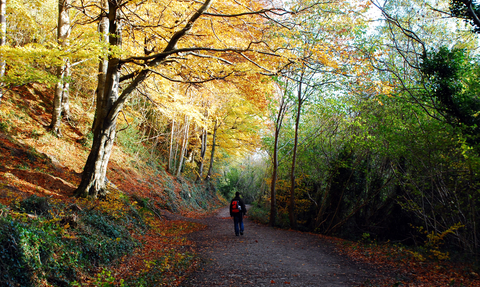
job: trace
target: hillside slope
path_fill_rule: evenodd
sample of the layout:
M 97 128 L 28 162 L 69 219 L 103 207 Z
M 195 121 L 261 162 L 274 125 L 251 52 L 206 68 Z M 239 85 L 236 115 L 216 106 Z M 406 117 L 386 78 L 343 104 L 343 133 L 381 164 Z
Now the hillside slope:
M 88 106 L 80 96 L 71 104 L 72 116 L 63 126 L 63 137 L 57 138 L 47 131 L 53 97 L 50 90 L 41 85 L 34 84 L 13 89 L 4 98 L 0 107 L 0 227 L 0 253 L 4 256 L 0 265 L 0 274 L 7 274 L 0 279 L 0 286 L 69 286 L 74 282 L 82 284 L 125 281 L 135 286 L 138 282 L 174 285 L 179 282 L 180 270 L 191 268 L 195 259 L 191 252 L 186 256 L 188 242 L 178 236 L 203 227 L 180 221 L 168 221 L 162 215 L 162 209 L 188 216 L 199 216 L 226 203 L 217 195 L 213 186 L 197 185 L 184 179 L 178 179 L 165 172 L 161 164 L 124 149 L 123 144 L 117 144 L 114 149 L 107 174 L 109 195 L 103 200 L 78 199 L 71 196 L 78 185 L 90 142 L 88 133 L 93 111 L 85 111 L 82 107 Z M 145 278 L 146 274 L 158 274 L 151 278 Z M 18 249 L 18 242 L 23 242 Z

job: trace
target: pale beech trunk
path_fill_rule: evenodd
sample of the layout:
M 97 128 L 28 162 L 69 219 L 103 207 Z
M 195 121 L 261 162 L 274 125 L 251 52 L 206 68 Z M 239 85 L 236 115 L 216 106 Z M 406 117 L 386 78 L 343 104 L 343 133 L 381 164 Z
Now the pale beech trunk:
M 103 88 L 99 85 L 98 89 L 104 89 L 104 101 L 100 109 L 97 113 L 99 122 L 93 132 L 94 136 L 91 150 L 83 171 L 81 183 L 75 192 L 76 196 L 84 197 L 88 196 L 92 197 L 105 196 L 106 192 L 105 187 L 107 167 L 112 150 L 116 134 L 116 127 L 118 114 L 123 106 L 125 99 L 119 101 L 120 60 L 117 58 L 110 57 L 108 61 L 108 67 Z M 109 30 L 110 34 L 109 41 L 113 46 L 121 46 L 121 24 L 118 15 L 118 7 L 115 3 L 109 2 Z
M 278 164 L 278 135 L 277 130 L 276 128 L 275 135 L 274 146 L 273 163 L 273 167 L 271 183 L 270 190 L 270 213 L 269 224 L 271 227 L 275 226 L 276 218 L 276 188 Z
M 65 59 L 63 65 L 57 68 L 56 74 L 58 78 L 58 81 L 56 87 L 53 104 L 52 119 L 50 126 L 53 133 L 57 136 L 62 136 L 61 130 L 62 112 L 68 116 L 69 109 L 68 100 L 68 91 L 69 87 L 68 80 L 70 73 L 70 64 L 68 59 Z M 57 38 L 58 43 L 63 48 L 66 44 L 71 31 L 69 12 L 69 0 L 60 0 L 58 4 L 58 11 L 59 13 L 58 17 Z
M 172 119 L 172 123 L 170 137 L 170 142 L 169 155 L 168 170 L 171 174 L 173 170 L 173 162 L 174 158 L 173 151 L 174 133 L 175 125 L 175 121 L 176 120 Z
M 83 197 L 89 196 L 94 198 L 106 195 L 105 187 L 107 167 L 112 150 L 116 134 L 116 124 L 119 111 L 114 109 L 114 103 L 118 100 L 118 95 L 120 72 L 120 67 L 118 64 L 118 59 L 110 59 L 105 86 L 105 94 L 108 100 L 104 108 L 99 114 L 100 123 L 94 131 L 93 144 L 89 156 L 85 165 L 81 183 L 76 191 L 76 195 Z
M 205 128 L 202 128 L 201 143 L 200 159 L 199 164 L 199 170 L 198 172 L 196 181 L 198 182 L 202 180 L 203 178 L 203 173 L 205 158 L 206 151 L 207 145 L 207 132 Z
M 173 162 L 172 171 L 172 175 L 176 173 L 175 172 L 177 164 L 178 149 L 179 145 L 177 141 L 175 144 L 175 146 L 173 156 Z
M 108 59 L 105 55 L 104 57 L 100 58 L 97 78 L 96 103 L 96 107 L 94 121 L 92 125 L 92 132 L 96 128 L 99 123 L 98 119 L 99 115 L 99 112 L 104 109 L 102 108 L 105 103 L 105 89 L 102 87 L 105 87 L 106 77 L 108 66 Z M 109 20 L 107 16 L 108 4 L 108 0 L 102 0 L 102 7 L 101 18 L 98 25 L 98 30 L 100 34 L 100 38 L 101 42 L 108 43 L 109 39 L 108 35 L 109 29 Z
M 70 90 L 70 85 L 71 69 L 71 65 L 69 60 L 65 60 L 65 68 L 64 79 L 62 97 L 62 110 L 63 118 L 69 120 L 71 115 L 70 112 L 69 98 L 70 94 L 69 92 Z
M 0 0 L 0 46 L 6 45 L 6 0 Z M 3 78 L 5 74 L 6 67 L 6 63 L 5 61 L 0 59 L 0 103 L 1 103 L 3 95 Z
M 188 143 L 189 125 L 189 121 L 187 116 L 185 116 L 185 123 L 183 139 L 181 148 L 178 166 L 176 175 L 178 178 L 181 174 L 182 169 L 185 155 L 185 152 L 187 148 Z

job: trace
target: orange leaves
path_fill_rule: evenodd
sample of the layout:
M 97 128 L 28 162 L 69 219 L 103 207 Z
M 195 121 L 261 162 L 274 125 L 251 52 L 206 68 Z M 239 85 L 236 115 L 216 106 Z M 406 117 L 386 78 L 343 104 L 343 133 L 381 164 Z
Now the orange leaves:
M 409 284 L 413 283 L 417 286 L 451 286 L 452 282 L 461 286 L 480 286 L 480 277 L 475 273 L 471 271 L 473 267 L 465 264 L 461 264 L 450 262 L 426 261 L 417 252 L 413 252 L 404 247 L 393 245 L 388 243 L 379 245 L 366 245 L 344 241 L 335 242 L 339 252 L 357 261 L 364 262 L 388 272 L 394 272 L 402 275 L 405 279 L 400 283 L 410 286 Z M 391 286 L 398 282 L 392 279 L 377 279 L 378 286 Z
M 148 274 L 157 274 L 153 280 L 157 286 L 163 284 L 170 286 L 177 286 L 182 281 L 182 277 L 197 266 L 197 261 L 189 254 L 193 252 L 191 243 L 182 236 L 204 227 L 198 224 L 178 220 L 172 221 L 163 221 L 157 220 L 152 223 L 154 228 L 150 231 L 143 235 L 135 235 L 136 238 L 143 243 L 143 248 L 136 250 L 132 255 L 123 258 L 121 263 L 115 271 L 117 279 L 124 278 L 141 278 L 144 276 L 148 277 Z

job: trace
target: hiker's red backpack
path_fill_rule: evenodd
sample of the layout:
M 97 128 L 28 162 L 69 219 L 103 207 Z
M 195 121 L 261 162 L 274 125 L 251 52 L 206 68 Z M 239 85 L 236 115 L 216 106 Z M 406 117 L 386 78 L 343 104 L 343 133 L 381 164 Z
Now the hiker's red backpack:
M 236 200 L 233 200 L 231 204 L 231 207 L 232 213 L 238 213 L 242 210 L 241 209 L 240 201 Z

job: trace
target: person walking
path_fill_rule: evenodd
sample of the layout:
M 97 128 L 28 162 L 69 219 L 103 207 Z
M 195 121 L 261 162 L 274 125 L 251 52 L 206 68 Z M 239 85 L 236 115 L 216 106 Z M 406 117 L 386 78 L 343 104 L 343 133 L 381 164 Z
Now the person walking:
M 230 216 L 233 217 L 235 234 L 236 236 L 243 235 L 244 231 L 244 228 L 243 217 L 246 213 L 247 210 L 243 201 L 240 197 L 240 193 L 236 191 L 235 195 L 230 204 Z

